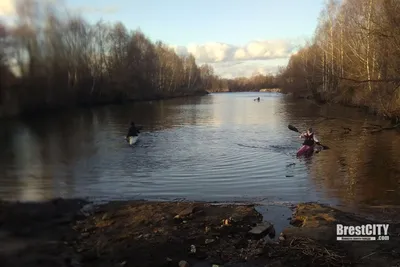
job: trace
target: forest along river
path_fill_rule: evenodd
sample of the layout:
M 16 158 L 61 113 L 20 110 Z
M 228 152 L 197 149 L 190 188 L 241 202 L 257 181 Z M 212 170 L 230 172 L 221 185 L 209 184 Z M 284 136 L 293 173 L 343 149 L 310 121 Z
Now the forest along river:
M 11 200 L 42 200 L 58 197 L 81 197 L 102 201 L 127 199 L 228 201 L 272 203 L 283 205 L 294 202 L 315 201 L 355 208 L 367 204 L 400 204 L 400 136 L 398 132 L 388 131 L 370 135 L 363 127 L 372 124 L 384 124 L 356 109 L 333 106 L 319 107 L 307 100 L 291 100 L 283 95 L 274 93 L 221 93 L 201 97 L 132 104 L 71 111 L 28 120 L 0 121 L 0 198 Z M 295 153 L 302 144 L 298 134 L 288 129 L 288 123 L 305 130 L 310 125 L 314 127 L 322 143 L 333 148 L 317 154 L 309 160 L 296 159 Z M 143 133 L 135 147 L 129 147 L 124 138 L 131 119 L 143 126 Z M 260 95 L 261 102 L 253 101 Z

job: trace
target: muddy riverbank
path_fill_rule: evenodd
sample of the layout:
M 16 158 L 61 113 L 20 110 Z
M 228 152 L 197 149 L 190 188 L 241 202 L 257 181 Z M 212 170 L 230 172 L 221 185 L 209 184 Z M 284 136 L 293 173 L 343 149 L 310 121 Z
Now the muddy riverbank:
M 390 223 L 390 240 L 377 242 L 337 242 L 335 236 L 336 222 L 347 225 L 366 224 L 372 220 L 326 206 L 310 203 L 296 205 L 291 220 L 292 226 L 279 233 L 274 230 L 274 222 L 265 222 L 253 205 L 215 205 L 208 203 L 170 202 L 147 202 L 143 201 L 113 202 L 98 207 L 81 200 L 69 200 L 57 199 L 46 203 L 21 203 L 1 202 L 0 207 L 0 260 L 6 267 L 21 266 L 156 266 L 209 266 L 213 264 L 228 266 L 325 266 L 398 266 L 400 262 L 400 224 Z M 388 208 L 382 213 L 394 215 L 399 214 L 399 208 L 392 207 L 389 212 Z M 381 213 L 379 218 L 375 218 L 380 224 L 384 221 Z

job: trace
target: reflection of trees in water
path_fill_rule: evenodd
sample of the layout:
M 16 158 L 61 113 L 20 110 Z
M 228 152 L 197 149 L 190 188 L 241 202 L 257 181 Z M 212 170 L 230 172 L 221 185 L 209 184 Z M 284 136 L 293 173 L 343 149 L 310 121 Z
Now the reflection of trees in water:
M 399 173 L 400 169 L 400 155 L 398 151 L 400 148 L 400 141 L 394 132 L 382 132 L 382 133 L 371 135 L 370 143 L 371 145 L 366 147 L 367 153 L 369 156 L 369 161 L 364 172 L 369 174 L 364 176 L 365 184 L 369 184 L 370 197 L 365 200 L 373 203 L 380 199 L 387 199 L 388 202 L 395 202 L 399 203 L 400 197 L 398 190 L 400 186 L 399 181 L 400 177 Z M 394 190 L 394 192 L 387 191 L 389 190 Z
M 40 159 L 36 156 L 40 150 L 40 148 L 36 146 L 35 138 L 30 132 L 23 129 L 19 123 L 15 122 L 11 122 L 3 125 L 1 132 L 0 168 L 1 185 L 0 186 L 2 195 L 6 195 L 11 199 L 25 199 L 31 197 L 40 197 L 40 193 L 38 189 L 41 185 L 41 180 L 36 178 L 36 176 L 41 177 L 43 173 L 40 167 Z M 15 189 L 21 187 L 25 187 L 25 189 L 22 193 Z M 17 138 L 13 138 L 13 133 L 18 133 Z M 22 150 L 24 153 L 16 153 L 16 150 Z M 29 170 L 29 175 L 25 174 Z M 11 171 L 14 175 L 10 175 Z
M 117 128 L 121 133 L 126 134 L 130 121 L 134 120 L 136 124 L 145 126 L 145 130 L 151 131 L 155 130 L 172 128 L 176 127 L 176 122 L 178 121 L 182 124 L 196 124 L 199 118 L 198 113 L 198 105 L 211 104 L 212 98 L 207 96 L 203 97 L 196 97 L 180 98 L 167 100 L 148 102 L 141 102 L 119 106 L 107 107 L 111 117 Z
M 90 112 L 81 113 L 77 112 L 67 112 L 69 113 L 59 114 L 52 116 L 46 116 L 39 118 L 31 118 L 19 122 L 17 126 L 12 127 L 8 124 L 7 128 L 12 134 L 7 135 L 6 143 L 13 144 L 8 150 L 12 153 L 2 153 L 0 163 L 4 171 L 2 177 L 2 183 L 7 185 L 9 189 L 7 195 L 27 195 L 23 191 L 33 187 L 39 188 L 41 196 L 32 196 L 30 197 L 47 198 L 65 194 L 70 195 L 74 187 L 74 179 L 72 179 L 72 166 L 89 152 L 87 149 L 91 144 L 93 140 L 94 115 Z M 15 192 L 11 192 L 11 190 L 22 190 L 21 193 Z M 14 170 L 11 166 L 15 166 Z
M 1 195 L 16 196 L 26 195 L 28 190 L 38 189 L 41 196 L 29 196 L 39 198 L 50 198 L 56 195 L 70 195 L 74 193 L 76 184 L 75 172 L 82 176 L 83 172 L 88 173 L 91 182 L 96 183 L 96 179 L 101 176 L 101 170 L 90 167 L 106 160 L 109 148 L 115 146 L 115 142 L 123 141 L 131 120 L 144 127 L 148 131 L 175 127 L 177 121 L 182 124 L 195 124 L 199 120 L 198 106 L 210 104 L 213 98 L 208 97 L 192 97 L 144 103 L 139 103 L 117 106 L 100 107 L 92 109 L 74 110 L 68 112 L 6 123 L 2 121 L 0 144 L 1 148 L 0 157 L 0 170 L 2 189 Z
M 289 105 L 285 107 L 287 119 L 295 124 L 297 122 L 299 128 L 310 126 L 315 128 L 322 143 L 329 145 L 332 149 L 316 155 L 309 170 L 311 177 L 317 185 L 322 185 L 327 196 L 337 198 L 346 205 L 364 203 L 399 203 L 400 197 L 398 193 L 400 174 L 400 151 L 400 141 L 396 133 L 390 131 L 373 134 L 364 131 L 362 127 L 366 125 L 364 114 L 357 109 L 332 106 L 324 106 L 323 110 L 318 111 L 318 107 L 298 101 L 298 105 Z M 337 117 L 342 119 L 324 119 L 317 116 L 322 113 L 329 118 Z M 350 128 L 351 132 L 346 132 L 343 128 Z M 318 114 L 312 117 L 313 111 Z M 395 190 L 393 193 L 387 190 Z

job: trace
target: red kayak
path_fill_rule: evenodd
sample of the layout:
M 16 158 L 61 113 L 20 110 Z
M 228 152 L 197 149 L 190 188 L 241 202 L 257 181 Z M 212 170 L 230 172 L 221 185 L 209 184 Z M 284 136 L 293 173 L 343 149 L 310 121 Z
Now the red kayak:
M 314 146 L 303 145 L 297 152 L 297 157 L 303 156 L 308 157 L 312 155 L 314 151 Z
M 307 145 L 302 145 L 298 151 L 297 152 L 297 157 L 303 156 L 308 157 L 312 156 L 315 151 L 317 153 L 323 150 L 323 147 L 318 145 L 309 146 Z

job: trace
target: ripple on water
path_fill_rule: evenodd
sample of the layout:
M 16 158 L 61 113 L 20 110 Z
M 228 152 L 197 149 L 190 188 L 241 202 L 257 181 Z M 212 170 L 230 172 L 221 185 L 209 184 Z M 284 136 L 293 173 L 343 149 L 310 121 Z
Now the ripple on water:
M 399 144 L 393 136 L 378 137 L 361 133 L 363 123 L 323 120 L 319 116 L 312 117 L 316 109 L 308 101 L 303 105 L 278 95 L 262 93 L 242 94 L 218 94 L 196 99 L 155 102 L 151 104 L 101 108 L 68 117 L 68 122 L 59 118 L 41 118 L 39 127 L 33 121 L 29 125 L 9 126 L 7 132 L 13 132 L 0 140 L 0 198 L 31 200 L 43 199 L 57 196 L 68 197 L 86 197 L 99 200 L 115 200 L 137 198 L 170 200 L 178 198 L 192 200 L 225 201 L 267 201 L 271 202 L 314 201 L 341 201 L 346 202 L 371 201 L 375 198 L 393 200 L 396 196 L 388 194 L 385 189 L 399 189 L 398 179 L 400 155 L 394 147 Z M 287 129 L 287 124 L 295 124 L 300 130 L 315 123 L 319 135 L 327 145 L 338 143 L 350 149 L 332 149 L 321 153 L 309 160 L 297 159 L 295 154 L 301 143 L 297 134 Z M 133 147 L 129 147 L 124 139 L 130 120 L 144 126 L 138 143 Z M 340 131 L 342 126 L 352 127 L 351 135 L 341 136 Z M 263 101 L 257 102 L 253 101 L 259 95 Z M 357 116 L 345 114 L 344 118 Z M 0 131 L 7 126 L 0 125 Z

